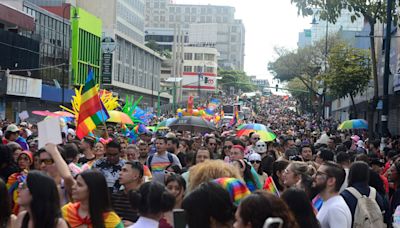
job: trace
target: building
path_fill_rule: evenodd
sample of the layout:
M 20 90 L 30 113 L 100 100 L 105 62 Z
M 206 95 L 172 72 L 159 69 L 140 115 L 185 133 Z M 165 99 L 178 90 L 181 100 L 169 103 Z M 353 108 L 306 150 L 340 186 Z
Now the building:
M 307 46 L 311 45 L 311 29 L 304 29 L 303 32 L 301 32 L 299 33 L 298 42 L 297 44 L 298 48 L 303 48 Z
M 219 61 L 219 66 L 226 69 L 243 70 L 244 62 L 245 29 L 241 20 L 237 20 L 234 16 L 236 8 L 228 6 L 202 5 L 194 5 L 174 4 L 167 0 L 146 0 L 145 26 L 147 30 L 152 30 L 156 31 L 160 28 L 165 29 L 169 28 L 173 30 L 179 27 L 189 35 L 189 43 L 210 43 L 209 38 L 213 37 L 212 41 L 220 54 Z M 161 31 L 154 35 L 163 35 Z
M 260 91 L 264 91 L 262 90 L 266 87 L 270 87 L 270 85 L 268 79 L 257 79 L 256 76 L 253 76 L 251 79 L 252 82 L 257 86 Z
M 186 46 L 184 48 L 184 62 L 183 66 L 182 89 L 182 96 L 184 101 L 188 96 L 203 97 L 212 93 L 216 92 L 217 86 L 217 78 L 218 58 L 219 54 L 216 48 L 210 47 Z

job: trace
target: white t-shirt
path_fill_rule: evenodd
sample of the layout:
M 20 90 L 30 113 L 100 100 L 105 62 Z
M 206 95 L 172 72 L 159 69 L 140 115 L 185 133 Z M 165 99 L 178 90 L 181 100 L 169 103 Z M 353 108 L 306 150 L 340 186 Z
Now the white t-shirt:
M 317 218 L 321 224 L 321 228 L 351 228 L 352 220 L 352 216 L 350 211 L 345 201 L 342 196 L 338 195 L 331 198 L 324 202 L 322 206 L 317 215 Z

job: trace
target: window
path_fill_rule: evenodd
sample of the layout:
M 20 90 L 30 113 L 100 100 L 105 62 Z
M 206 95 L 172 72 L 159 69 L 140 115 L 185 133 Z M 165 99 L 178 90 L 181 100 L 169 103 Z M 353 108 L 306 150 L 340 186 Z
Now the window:
M 201 53 L 195 53 L 195 57 L 194 55 L 195 59 L 196 60 L 203 60 L 203 54 Z
M 231 37 L 231 42 L 236 42 L 236 37 L 237 36 L 233 35 Z
M 185 16 L 185 22 L 190 22 L 190 16 Z
M 184 72 L 192 72 L 192 66 L 184 66 Z
M 196 16 L 191 16 L 191 22 L 196 22 Z
M 208 14 L 212 14 L 212 9 L 211 8 L 207 8 L 207 12 Z
M 204 60 L 209 61 L 214 61 L 215 56 L 214 58 L 214 56 L 216 55 L 212 54 L 204 54 Z
M 211 16 L 207 16 L 206 18 L 206 22 L 209 23 L 213 22 L 212 21 L 212 17 Z
M 195 66 L 194 69 L 195 72 L 203 72 L 203 67 L 201 66 Z
M 221 23 L 221 17 L 219 16 L 217 16 L 216 21 L 217 23 Z
M 206 13 L 206 9 L 205 8 L 201 8 L 201 14 L 205 14 Z
M 196 8 L 192 8 L 191 11 L 191 13 L 197 13 L 197 9 Z
M 174 21 L 174 16 L 173 15 L 169 15 L 169 21 L 172 22 Z
M 190 13 L 190 8 L 188 7 L 185 8 L 185 13 Z
M 236 26 L 232 26 L 232 30 L 230 31 L 234 32 L 237 32 L 237 27 Z
M 223 21 L 225 24 L 228 20 L 227 19 L 227 17 L 223 17 Z
M 200 22 L 203 23 L 205 22 L 205 16 L 201 16 L 200 18 Z
M 209 73 L 213 73 L 214 72 L 214 68 L 212 67 L 206 67 L 206 72 Z
M 184 60 L 192 60 L 193 58 L 193 57 L 192 53 L 184 53 Z

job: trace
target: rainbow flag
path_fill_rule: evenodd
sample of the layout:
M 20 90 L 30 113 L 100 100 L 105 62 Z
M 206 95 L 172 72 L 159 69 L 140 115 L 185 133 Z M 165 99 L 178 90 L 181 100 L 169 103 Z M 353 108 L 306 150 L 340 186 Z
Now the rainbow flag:
M 222 178 L 219 178 L 212 181 L 218 184 L 222 187 L 229 192 L 231 199 L 236 206 L 238 206 L 241 200 L 252 193 L 250 191 L 248 188 L 245 183 L 244 183 L 240 180 L 235 178 L 231 178 L 226 177 Z
M 232 119 L 229 123 L 229 127 L 233 127 L 234 126 L 238 123 L 239 119 L 238 109 L 236 105 L 235 107 L 235 110 L 234 115 Z
M 79 139 L 81 139 L 87 135 L 96 128 L 96 126 L 104 122 L 109 119 L 109 115 L 100 98 L 98 88 L 94 79 L 93 71 L 90 69 L 86 82 L 83 88 L 81 98 L 81 102 L 78 119 L 77 120 L 77 127 L 76 134 Z
M 272 177 L 273 176 L 270 176 L 266 179 L 263 189 L 270 193 L 271 193 L 277 196 L 278 197 L 280 197 L 280 195 L 279 191 L 276 186 Z

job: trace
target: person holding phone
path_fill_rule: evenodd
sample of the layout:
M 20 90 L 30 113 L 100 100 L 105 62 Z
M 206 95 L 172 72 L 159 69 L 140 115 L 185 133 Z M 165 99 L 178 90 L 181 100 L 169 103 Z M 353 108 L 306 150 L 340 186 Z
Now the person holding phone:
M 173 209 L 181 209 L 182 207 L 182 202 L 185 194 L 186 188 L 186 183 L 182 176 L 174 174 L 171 175 L 167 177 L 165 184 L 167 189 L 175 198 L 175 205 Z M 174 218 L 173 211 L 172 211 L 165 213 L 164 217 L 160 220 L 159 228 L 170 228 L 175 223 Z

